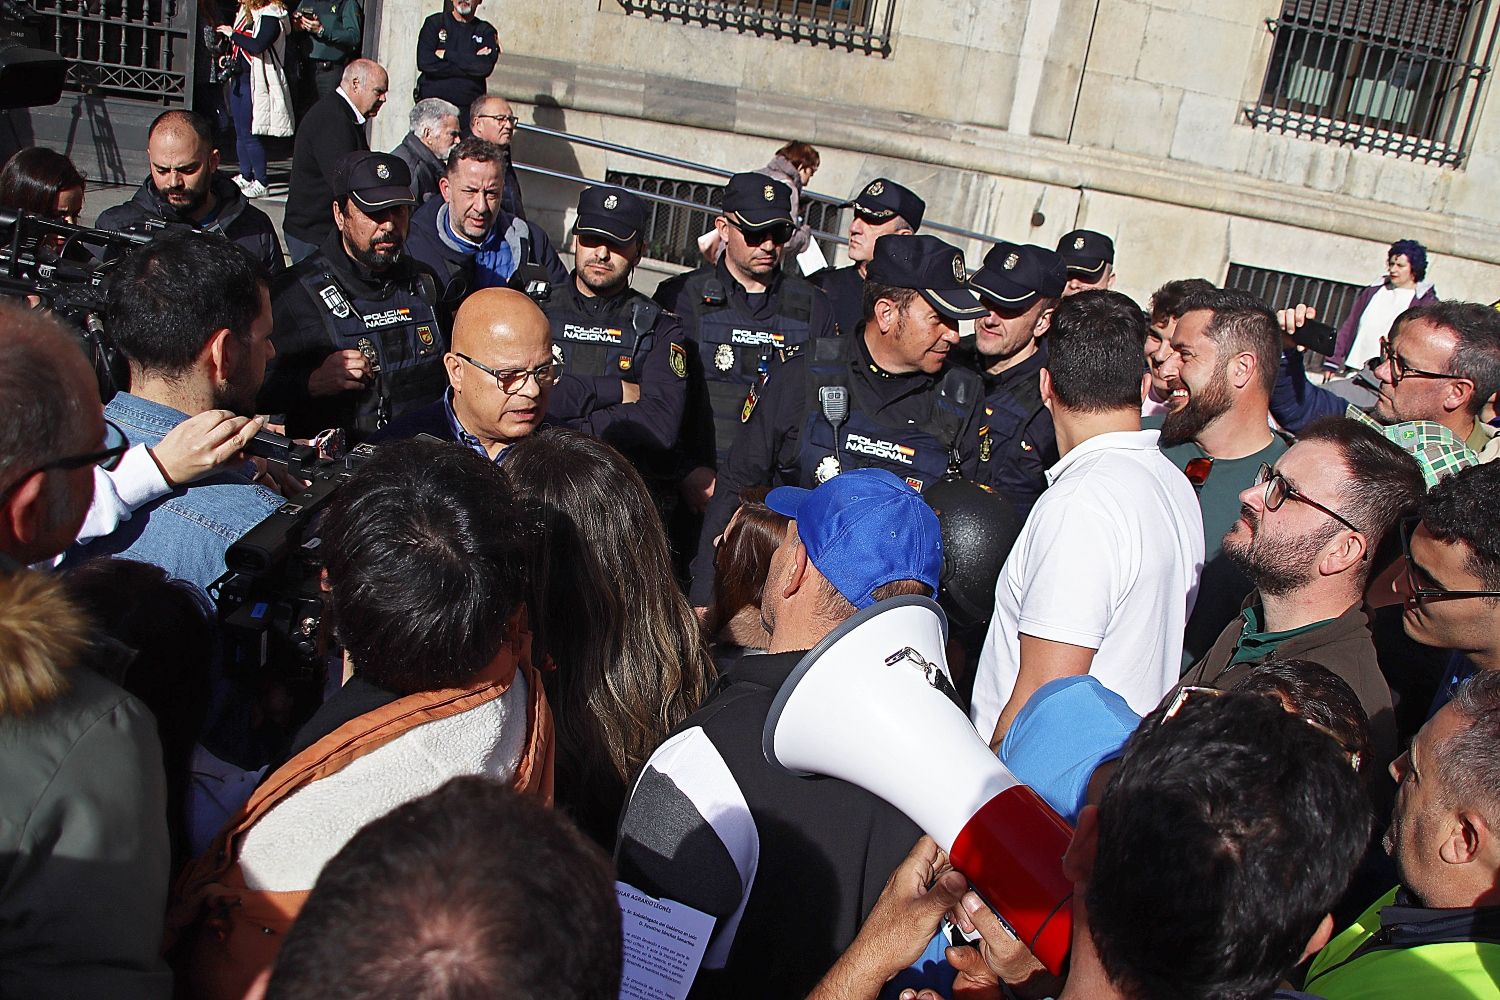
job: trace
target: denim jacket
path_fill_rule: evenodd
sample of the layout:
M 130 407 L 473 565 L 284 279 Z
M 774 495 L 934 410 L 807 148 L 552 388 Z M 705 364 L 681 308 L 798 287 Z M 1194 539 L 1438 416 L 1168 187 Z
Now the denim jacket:
M 282 498 L 236 472 L 221 472 L 175 489 L 172 493 L 142 507 L 110 534 L 68 551 L 64 565 L 98 556 L 116 556 L 151 563 L 206 592 L 209 585 L 226 571 L 224 556 L 228 547 L 282 504 Z M 189 416 L 172 408 L 121 391 L 105 408 L 105 417 L 120 427 L 131 444 L 153 445 Z

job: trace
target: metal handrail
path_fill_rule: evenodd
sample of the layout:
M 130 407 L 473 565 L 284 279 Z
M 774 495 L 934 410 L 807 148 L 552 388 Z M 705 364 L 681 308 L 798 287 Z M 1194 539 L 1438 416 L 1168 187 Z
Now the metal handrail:
M 715 215 L 720 214 L 720 208 L 662 194 L 635 189 L 630 189 L 632 193 L 643 199 L 700 211 Z M 519 171 L 536 174 L 588 186 L 596 185 L 603 182 L 566 172 L 513 161 L 512 165 Z M 813 237 L 847 246 L 848 241 L 847 237 L 812 229 Z
M 734 176 L 734 171 L 590 137 L 517 121 L 516 128 L 522 130 L 614 153 L 724 178 Z M 922 227 L 986 243 L 1000 242 L 1000 237 L 924 219 Z M 841 207 L 849 204 L 847 199 L 805 189 L 801 192 L 803 198 Z M 561 179 L 579 180 L 583 183 L 593 184 L 597 182 L 548 171 L 544 168 L 526 166 L 531 170 Z M 847 238 L 826 234 L 814 233 L 824 238 L 847 244 Z M 686 207 L 705 208 L 713 213 L 716 209 L 685 202 L 675 202 Z M 523 164 L 517 162 L 513 165 L 523 170 Z M 658 200 L 675 201 L 659 195 Z

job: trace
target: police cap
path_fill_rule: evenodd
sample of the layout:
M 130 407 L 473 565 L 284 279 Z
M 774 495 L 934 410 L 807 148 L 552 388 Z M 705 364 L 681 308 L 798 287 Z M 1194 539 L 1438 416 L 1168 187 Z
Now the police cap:
M 779 224 L 792 224 L 791 200 L 792 190 L 785 184 L 760 173 L 738 173 L 730 178 L 723 191 L 722 208 L 724 215 L 732 216 L 746 229 L 759 229 Z
M 1020 311 L 1028 308 L 1039 298 L 1055 298 L 1061 295 L 1066 285 L 1067 273 L 1061 257 L 1053 251 L 1034 245 L 1019 245 L 1001 241 L 986 254 L 982 267 L 970 277 L 970 284 L 982 297 L 1008 310 Z
M 350 198 L 366 212 L 378 211 L 399 205 L 415 205 L 415 199 L 410 191 L 411 177 L 407 163 L 390 153 L 363 151 L 357 151 L 345 155 L 339 160 L 334 172 L 333 185 L 335 197 L 341 201 Z
M 579 199 L 575 233 L 592 235 L 618 245 L 628 244 L 643 234 L 648 214 L 644 201 L 632 192 L 618 187 L 596 186 L 582 190 Z
M 842 207 L 853 207 L 857 214 L 880 224 L 895 216 L 901 216 L 913 230 L 919 229 L 925 210 L 925 202 L 909 189 L 887 178 L 876 178 L 864 187 L 858 195 Z
M 973 319 L 984 316 L 987 312 L 968 285 L 965 260 L 961 250 L 933 236 L 892 234 L 880 237 L 876 242 L 866 273 L 867 281 L 897 288 L 916 289 L 940 313 L 952 319 Z
M 1099 278 L 1107 264 L 1113 264 L 1115 257 L 1114 244 L 1109 237 L 1094 231 L 1079 229 L 1067 233 L 1059 240 L 1057 252 L 1062 258 L 1069 274 L 1085 278 Z

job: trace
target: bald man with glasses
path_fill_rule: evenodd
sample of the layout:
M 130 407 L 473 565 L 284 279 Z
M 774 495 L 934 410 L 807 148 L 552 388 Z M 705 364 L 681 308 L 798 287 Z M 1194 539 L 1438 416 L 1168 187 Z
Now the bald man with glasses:
M 503 461 L 508 447 L 537 430 L 543 423 L 551 391 L 561 376 L 563 363 L 554 355 L 550 324 L 540 308 L 525 294 L 510 289 L 492 288 L 471 293 L 457 312 L 453 326 L 452 349 L 442 358 L 450 384 L 440 399 L 397 420 L 370 440 L 376 442 L 426 435 L 462 444 L 498 464 Z

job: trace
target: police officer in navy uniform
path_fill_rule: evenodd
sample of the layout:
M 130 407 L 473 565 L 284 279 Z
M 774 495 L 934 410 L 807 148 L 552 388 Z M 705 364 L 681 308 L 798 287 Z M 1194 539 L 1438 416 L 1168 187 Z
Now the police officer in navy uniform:
M 304 438 L 329 428 L 344 428 L 356 442 L 403 413 L 435 401 L 447 384 L 443 361 L 448 341 L 439 319 L 438 282 L 430 269 L 406 257 L 404 247 L 413 201 L 407 164 L 389 153 L 361 152 L 347 154 L 335 168 L 333 212 L 335 226 L 317 252 L 276 277 L 271 287 L 276 352 L 257 402 L 259 411 L 283 415 L 289 435 Z
M 1039 246 L 999 242 L 986 254 L 982 267 L 969 278 L 987 314 L 976 321 L 973 351 L 975 366 L 985 385 L 986 433 L 980 444 L 981 480 L 1010 501 L 1023 521 L 1047 484 L 1044 471 L 1059 460 L 1050 412 L 1041 401 L 1039 374 L 1047 360 L 1045 332 L 1068 279 L 1063 262 L 1057 253 Z
M 846 336 L 822 338 L 790 359 L 776 361 L 763 387 L 753 384 L 741 408 L 741 428 L 708 509 L 694 566 L 690 598 L 695 606 L 707 606 L 712 596 L 714 538 L 724 530 L 743 490 L 755 486 L 794 485 L 810 488 L 850 468 L 875 467 L 890 469 L 919 491 L 951 475 L 972 479 L 978 474 L 983 398 L 981 379 L 972 370 L 948 363 L 950 350 L 959 342 L 958 321 L 983 316 L 985 311 L 969 288 L 963 253 L 932 236 L 892 235 L 879 239 L 867 271 L 863 330 Z
M 589 187 L 580 194 L 574 231 L 575 267 L 567 281 L 554 287 L 543 307 L 551 325 L 554 352 L 565 362 L 564 374 L 549 402 L 548 419 L 602 438 L 632 459 L 649 480 L 665 473 L 664 465 L 679 433 L 686 396 L 688 355 L 680 322 L 657 303 L 630 288 L 630 276 L 643 254 L 647 207 L 636 194 L 617 187 Z
M 919 228 L 925 211 L 925 202 L 909 189 L 886 178 L 876 178 L 862 188 L 861 193 L 843 207 L 853 207 L 847 251 L 850 264 L 844 267 L 819 270 L 808 279 L 827 293 L 833 305 L 836 324 L 842 334 L 852 334 L 862 329 L 865 274 L 876 240 L 885 235 L 913 233 Z
M 722 213 L 714 222 L 724 249 L 718 263 L 665 281 L 657 290 L 656 301 L 680 318 L 689 342 L 689 393 L 683 427 L 683 497 L 689 509 L 702 510 L 714 488 L 716 469 L 722 466 L 739 424 L 740 411 L 750 387 L 759 384 L 777 359 L 794 355 L 811 340 L 836 333 L 828 297 L 804 279 L 779 269 L 785 245 L 794 232 L 790 187 L 756 172 L 731 176 L 723 192 Z

